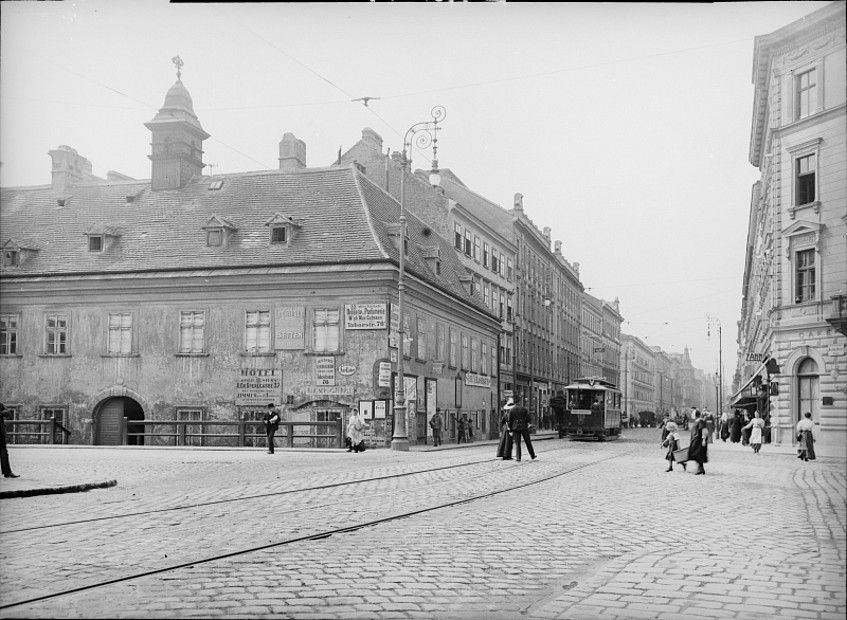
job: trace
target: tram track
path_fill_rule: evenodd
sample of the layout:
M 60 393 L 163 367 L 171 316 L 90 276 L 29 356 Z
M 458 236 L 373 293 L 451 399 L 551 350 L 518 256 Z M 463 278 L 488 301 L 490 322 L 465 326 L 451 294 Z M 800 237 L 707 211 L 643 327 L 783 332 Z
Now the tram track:
M 108 521 L 127 518 L 187 510 L 244 501 L 250 501 L 281 496 L 355 485 L 413 476 L 436 472 L 469 467 L 475 465 L 498 461 L 496 457 L 460 463 L 361 479 L 357 479 L 312 486 L 228 498 L 161 508 L 137 511 L 52 523 L 17 528 L 4 530 L 0 530 L 0 536 L 11 534 Z M 543 451 L 547 453 L 554 452 L 566 449 L 565 447 L 558 447 Z
M 295 544 L 325 539 L 335 535 L 350 533 L 362 529 L 413 517 L 417 515 L 478 501 L 502 494 L 537 485 L 578 472 L 633 453 L 634 449 L 569 468 L 516 484 L 482 493 L 401 512 L 378 518 L 292 537 L 268 543 L 235 550 L 202 558 L 136 572 L 132 574 L 99 581 L 55 592 L 48 593 L 9 603 L 0 604 L 0 610 L 14 608 L 141 579 L 241 556 Z M 410 472 L 375 478 L 313 487 L 316 489 L 360 483 L 370 480 L 377 480 L 424 473 L 422 469 L 418 472 Z M 432 471 L 455 468 L 489 462 L 497 459 L 485 459 L 480 461 L 436 468 Z M 288 492 L 302 492 L 307 489 L 299 489 Z M 549 453 L 560 449 L 545 451 Z

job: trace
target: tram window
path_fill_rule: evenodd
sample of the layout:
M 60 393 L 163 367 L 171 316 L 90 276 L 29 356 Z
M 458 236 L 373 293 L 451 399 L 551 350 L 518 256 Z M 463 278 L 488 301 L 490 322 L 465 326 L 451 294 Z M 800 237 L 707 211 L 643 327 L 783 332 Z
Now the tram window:
M 571 409 L 590 409 L 594 401 L 594 398 L 598 393 L 592 390 L 574 390 L 569 392 L 569 404 Z

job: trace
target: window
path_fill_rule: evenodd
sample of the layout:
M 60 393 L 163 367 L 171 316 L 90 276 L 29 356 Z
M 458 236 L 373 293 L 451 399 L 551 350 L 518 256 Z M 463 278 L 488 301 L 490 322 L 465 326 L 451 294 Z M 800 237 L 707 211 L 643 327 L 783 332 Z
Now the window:
M 417 321 L 417 359 L 422 360 L 428 360 L 427 341 L 427 335 L 428 329 L 425 320 L 418 318 Z
M 480 258 L 480 238 L 475 235 L 473 245 L 473 257 L 475 261 L 479 262 Z
M 483 301 L 486 307 L 490 306 L 490 293 L 491 295 L 490 289 L 487 283 L 485 283 L 483 287 Z
M 457 332 L 451 328 L 449 336 L 449 366 L 454 367 L 454 368 L 458 366 L 458 353 L 457 349 L 458 341 L 457 343 L 458 337 Z
M 315 309 L 313 323 L 313 350 L 319 352 L 336 352 L 340 351 L 340 311 L 337 309 Z
M 470 364 L 470 370 L 473 372 L 479 372 L 479 340 L 472 338 L 470 340 L 471 357 Z
M 495 273 L 499 273 L 499 255 L 496 249 L 492 248 L 491 257 L 491 270 L 495 272 Z
M 814 300 L 815 296 L 815 249 L 808 249 L 796 252 L 795 281 L 795 303 L 800 303 Z
M 132 313 L 124 312 L 126 313 L 110 313 L 108 327 L 108 353 L 114 355 L 129 355 L 132 351 Z
M 204 353 L 205 312 L 201 311 L 180 311 L 179 338 L 179 353 L 186 354 Z
M 222 245 L 223 241 L 223 231 L 219 229 L 212 230 L 207 230 L 207 247 L 217 247 Z
M 19 315 L 0 315 L 0 355 L 16 355 L 18 351 Z
M 504 319 L 505 309 L 505 294 L 501 293 L 499 297 L 498 316 L 500 319 Z
M 51 313 L 46 316 L 46 340 L 45 353 L 48 355 L 64 355 L 68 353 L 68 322 L 67 315 L 63 314 Z
M 248 311 L 246 315 L 245 350 L 251 353 L 266 353 L 270 352 L 270 311 Z
M 512 260 L 511 258 L 507 258 L 506 263 L 506 276 L 507 280 L 511 282 L 512 281 L 513 273 L 513 265 Z
M 488 368 L 489 358 L 489 352 L 487 343 L 483 342 L 481 346 L 481 367 L 480 372 L 485 375 L 489 374 Z
M 103 249 L 103 237 L 99 235 L 90 235 L 88 239 L 89 241 L 89 252 L 101 252 Z
M 796 197 L 795 205 L 800 205 L 807 204 L 815 201 L 815 186 L 816 158 L 815 154 L 810 154 L 796 159 L 796 173 L 795 177 Z
M 462 251 L 463 247 L 463 235 L 462 228 L 460 224 L 456 223 L 454 226 L 454 246 L 457 251 Z
M 798 387 L 797 400 L 797 411 L 796 418 L 798 421 L 804 419 L 805 413 L 808 412 L 812 413 L 812 420 L 817 422 L 819 414 L 818 405 L 820 401 L 818 369 L 818 365 L 813 358 L 806 358 L 799 364 L 797 372 Z
M 183 437 L 184 441 L 183 445 L 204 446 L 204 424 L 185 424 L 185 433 Z M 176 419 L 180 422 L 203 422 L 205 417 L 203 409 L 197 408 L 178 408 L 176 411 Z
M 283 226 L 271 227 L 271 243 L 286 243 L 287 237 L 287 228 Z
M 436 341 L 437 339 L 436 348 L 436 359 L 439 361 L 444 361 L 445 357 L 446 338 L 445 327 L 437 323 L 436 326 Z
M 810 115 L 816 111 L 817 107 L 816 70 L 812 69 L 798 75 L 796 79 L 796 118 L 800 119 Z
M 468 369 L 470 362 L 470 349 L 469 338 L 466 334 L 462 334 L 461 339 L 462 352 L 461 369 Z
M 2 263 L 4 267 L 18 267 L 20 264 L 20 253 L 16 250 L 6 250 L 3 252 Z
M 472 256 L 472 236 L 470 231 L 466 229 L 465 232 L 465 240 L 464 253 L 468 256 Z
M 487 268 L 489 265 L 489 254 L 490 252 L 488 243 L 484 243 L 483 248 L 483 255 L 482 262 L 483 266 Z

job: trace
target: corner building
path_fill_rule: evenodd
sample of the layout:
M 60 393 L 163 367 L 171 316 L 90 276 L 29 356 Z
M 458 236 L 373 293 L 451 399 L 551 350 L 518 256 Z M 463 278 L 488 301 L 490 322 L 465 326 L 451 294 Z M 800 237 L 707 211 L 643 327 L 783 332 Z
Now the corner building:
M 70 444 L 122 444 L 122 419 L 128 419 L 128 443 L 233 445 L 233 421 L 260 419 L 269 401 L 282 406 L 284 421 L 345 423 L 351 412 L 362 411 L 369 422 L 365 441 L 374 448 L 391 440 L 397 353 L 399 251 L 406 251 L 405 366 L 408 435 L 411 443 L 426 441 L 427 419 L 437 407 L 478 413 L 489 406 L 492 391 L 464 378 L 472 370 L 496 385 L 497 365 L 479 355 L 480 350 L 495 351 L 501 325 L 469 288 L 467 275 L 449 243 L 412 215 L 407 215 L 407 239 L 400 240 L 398 201 L 365 177 L 355 165 L 305 168 L 305 143 L 286 133 L 280 145 L 280 170 L 202 176 L 202 141 L 210 136 L 202 129 L 186 87 L 178 80 L 167 94 L 163 108 L 146 126 L 152 131 L 152 178 L 140 181 L 112 172 L 106 180 L 92 176 L 90 163 L 68 146 L 54 150 L 51 185 L 1 189 L 3 260 L 0 282 L 0 398 L 20 421 L 56 418 L 70 433 Z M 306 429 L 293 445 L 333 446 L 335 438 L 311 437 Z M 174 421 L 202 422 L 187 437 L 173 438 Z M 312 427 L 311 434 L 335 434 L 327 427 Z M 44 437 L 17 435 L 16 441 L 43 441 Z M 248 432 L 262 436 L 260 426 Z
M 754 100 L 749 159 L 761 174 L 752 191 L 742 292 L 742 309 L 738 329 L 739 356 L 731 405 L 761 410 L 767 418 L 773 442 L 790 446 L 795 440 L 794 427 L 807 411 L 812 414 L 817 442 L 844 452 L 847 442 L 847 234 L 847 101 L 845 81 L 845 2 L 835 2 L 774 32 L 755 38 L 753 68 Z

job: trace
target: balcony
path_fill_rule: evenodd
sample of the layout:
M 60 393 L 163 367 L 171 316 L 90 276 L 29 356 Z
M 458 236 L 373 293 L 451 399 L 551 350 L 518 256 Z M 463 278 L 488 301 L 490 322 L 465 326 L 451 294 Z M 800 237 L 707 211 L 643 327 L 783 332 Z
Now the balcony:
M 841 294 L 831 296 L 831 304 L 829 313 L 826 317 L 826 321 L 841 333 L 847 336 L 847 295 Z

